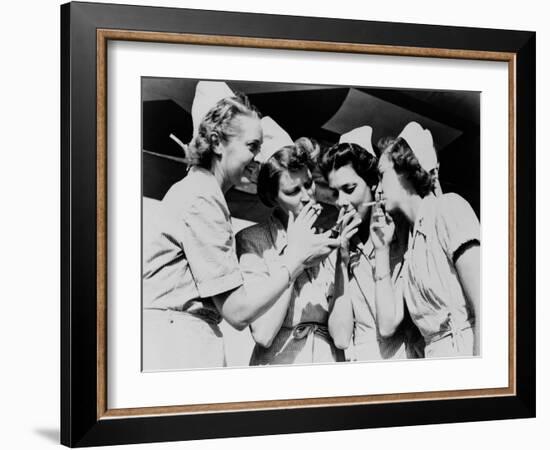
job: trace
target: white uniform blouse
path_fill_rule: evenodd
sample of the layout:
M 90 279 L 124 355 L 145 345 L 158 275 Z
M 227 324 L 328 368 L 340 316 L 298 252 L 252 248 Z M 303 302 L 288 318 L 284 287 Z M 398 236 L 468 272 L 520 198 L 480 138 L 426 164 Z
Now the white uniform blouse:
M 409 243 L 407 273 L 405 285 L 405 297 L 412 319 L 419 329 L 428 345 L 451 331 L 458 331 L 471 328 L 475 320 L 474 313 L 470 310 L 455 267 L 457 252 L 465 243 L 480 242 L 480 226 L 477 217 L 469 204 L 458 194 L 450 193 L 439 196 L 429 195 L 422 200 Z

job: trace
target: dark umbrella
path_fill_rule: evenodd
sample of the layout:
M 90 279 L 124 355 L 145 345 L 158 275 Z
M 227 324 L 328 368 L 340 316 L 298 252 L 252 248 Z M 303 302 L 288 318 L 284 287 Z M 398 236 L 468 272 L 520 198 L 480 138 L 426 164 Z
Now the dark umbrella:
M 336 143 L 342 134 L 361 125 L 370 125 L 373 129 L 373 145 L 384 136 L 397 136 L 406 123 L 414 120 L 432 131 L 441 164 L 440 175 L 444 191 L 451 190 L 462 194 L 479 212 L 479 93 L 393 89 L 342 87 L 238 81 L 228 83 L 231 88 L 246 93 L 262 114 L 271 117 L 288 132 L 293 140 L 303 136 L 315 138 L 323 147 Z M 148 78 L 142 83 L 143 113 L 143 193 L 145 197 L 161 199 L 172 184 L 186 175 L 183 150 L 169 135 L 173 134 L 183 142 L 189 142 L 192 136 L 192 123 L 190 113 L 197 80 Z M 255 186 L 249 184 L 230 191 L 227 196 L 230 208 L 234 216 L 256 222 L 266 218 L 270 211 L 259 202 L 255 192 Z M 331 204 L 331 195 L 322 178 L 317 174 L 316 178 L 320 200 Z M 472 174 L 465 179 L 464 173 Z

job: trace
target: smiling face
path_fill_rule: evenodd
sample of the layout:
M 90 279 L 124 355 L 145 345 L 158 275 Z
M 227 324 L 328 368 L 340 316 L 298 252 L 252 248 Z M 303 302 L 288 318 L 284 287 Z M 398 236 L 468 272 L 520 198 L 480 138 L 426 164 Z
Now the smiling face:
M 336 205 L 340 208 L 348 208 L 351 206 L 356 210 L 358 215 L 362 221 L 368 218 L 369 207 L 364 204 L 373 201 L 373 195 L 371 190 L 363 178 L 359 177 L 351 163 L 330 171 L 328 175 L 328 180 L 329 186 L 336 196 Z
M 314 200 L 315 190 L 315 185 L 310 170 L 306 167 L 296 171 L 283 170 L 280 174 L 279 181 L 279 187 L 275 201 L 280 208 L 288 215 L 289 212 L 292 212 L 294 216 L 297 216 L 304 206 L 309 202 Z
M 228 138 L 226 142 L 219 142 L 216 151 L 221 157 L 221 168 L 223 172 L 224 179 L 231 185 L 238 184 L 245 173 L 254 165 L 253 158 L 259 153 L 262 142 L 263 136 L 260 120 L 256 115 L 249 116 L 243 115 L 238 115 L 233 120 L 231 125 L 232 133 Z

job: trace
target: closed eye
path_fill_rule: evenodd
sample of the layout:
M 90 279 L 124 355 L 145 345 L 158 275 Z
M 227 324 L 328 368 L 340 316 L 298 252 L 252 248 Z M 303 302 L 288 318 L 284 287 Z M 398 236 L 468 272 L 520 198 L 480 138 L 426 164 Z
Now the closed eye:
M 347 194 L 351 194 L 355 190 L 356 186 L 355 184 L 351 185 L 346 185 L 342 187 L 343 192 Z
M 300 190 L 297 186 L 296 188 L 291 190 L 291 191 L 283 191 L 285 195 L 290 196 L 297 195 L 300 191 Z

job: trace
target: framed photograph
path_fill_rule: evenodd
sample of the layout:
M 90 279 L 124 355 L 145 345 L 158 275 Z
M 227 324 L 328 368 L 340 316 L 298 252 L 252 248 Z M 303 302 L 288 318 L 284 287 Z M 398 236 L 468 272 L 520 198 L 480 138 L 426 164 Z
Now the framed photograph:
M 61 442 L 72 447 L 535 417 L 535 36 L 532 32 L 71 2 L 61 6 L 61 170 L 62 175 Z

